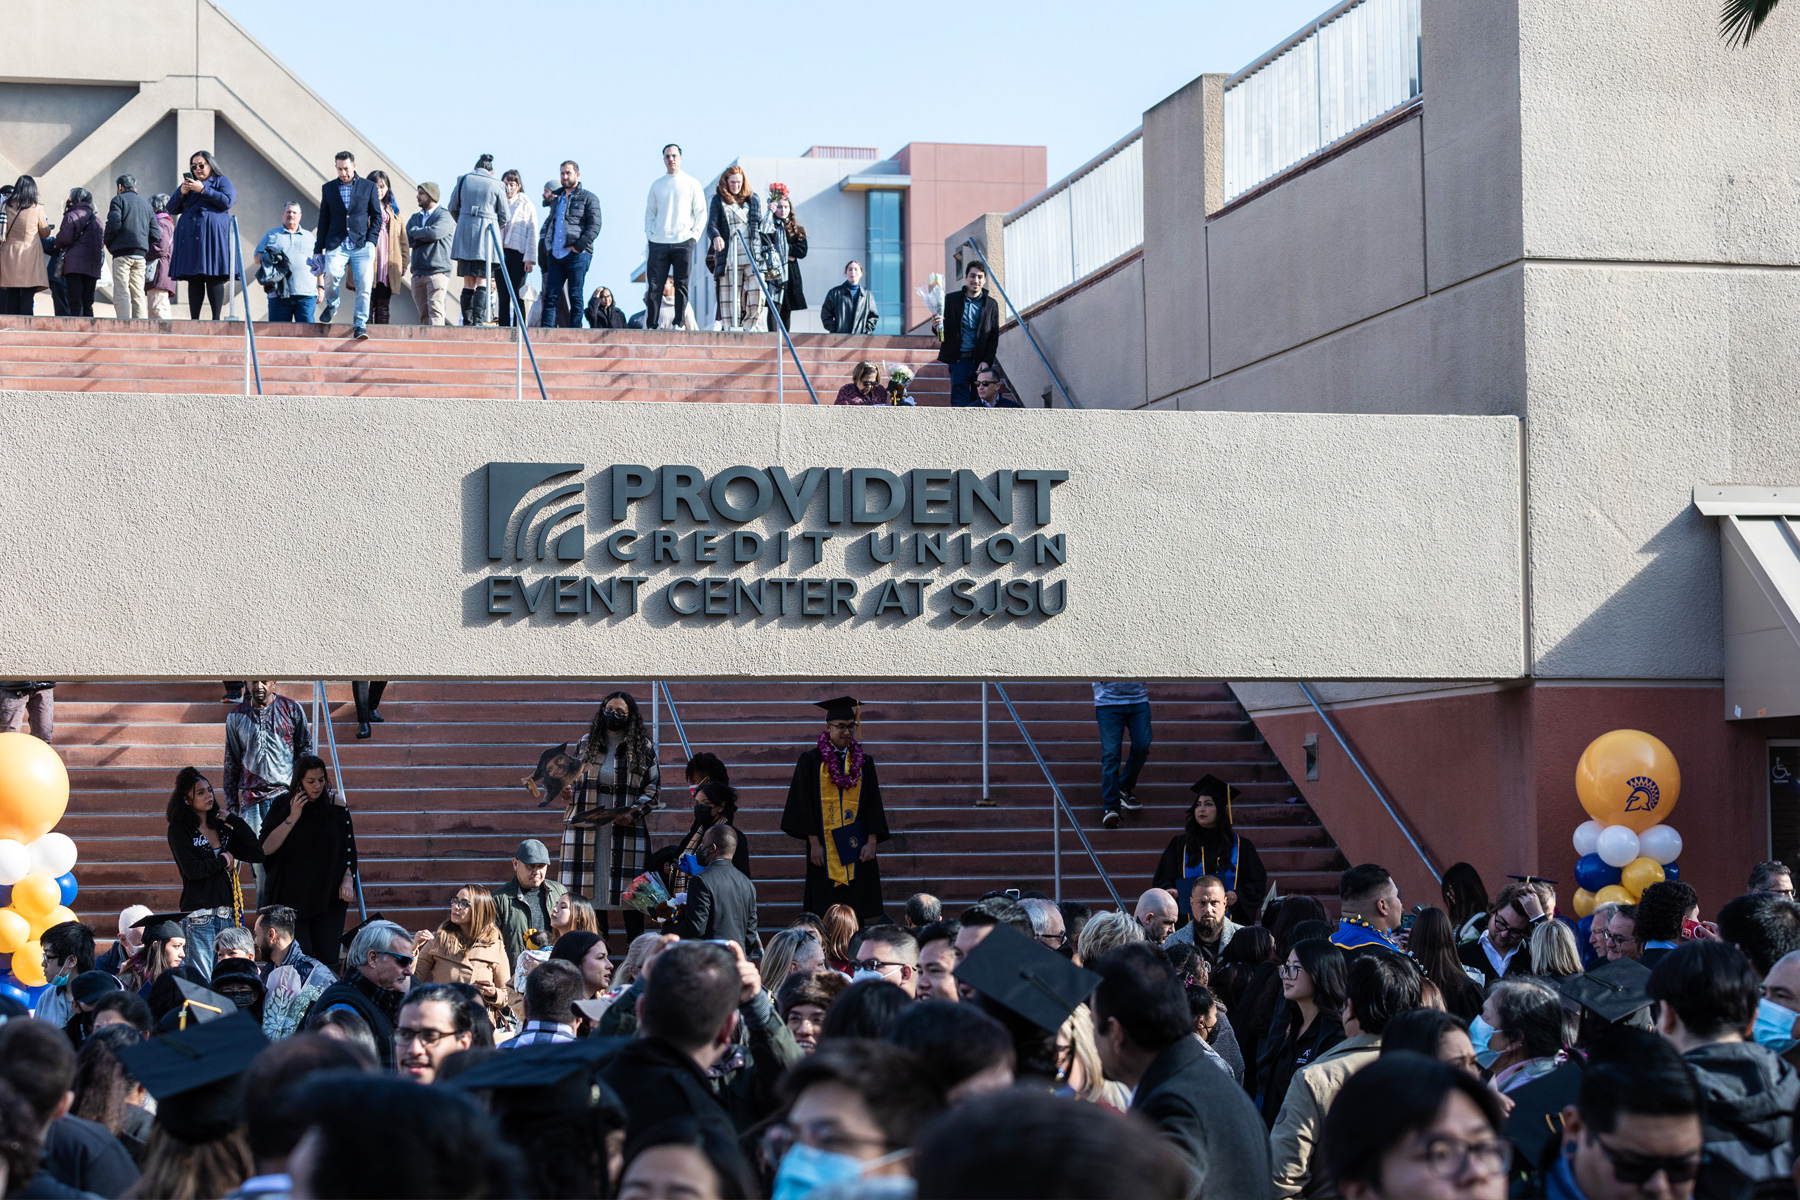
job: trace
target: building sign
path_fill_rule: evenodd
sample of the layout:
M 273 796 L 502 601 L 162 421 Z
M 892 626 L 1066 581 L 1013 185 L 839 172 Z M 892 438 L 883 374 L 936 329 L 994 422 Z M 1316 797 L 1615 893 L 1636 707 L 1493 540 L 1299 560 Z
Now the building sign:
M 659 615 L 684 620 L 787 617 L 909 620 L 928 615 L 1000 620 L 1055 617 L 1068 607 L 1068 581 L 1055 573 L 1070 560 L 1068 536 L 1056 528 L 1056 488 L 1070 478 L 1067 469 L 993 470 L 921 467 L 900 474 L 881 468 L 731 466 L 710 476 L 690 465 L 612 465 L 592 472 L 577 462 L 490 462 L 486 468 L 486 615 L 496 620 L 547 613 L 555 617 Z M 884 573 L 878 582 L 847 573 L 853 565 Z

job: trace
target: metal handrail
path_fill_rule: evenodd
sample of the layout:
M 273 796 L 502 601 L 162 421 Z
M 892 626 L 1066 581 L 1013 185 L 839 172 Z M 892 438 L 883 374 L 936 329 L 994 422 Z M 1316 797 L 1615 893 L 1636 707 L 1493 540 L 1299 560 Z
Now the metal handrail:
M 1011 301 L 980 247 L 972 238 L 966 238 L 964 243 L 975 251 L 994 287 L 998 290 L 1045 367 L 1056 387 L 1061 391 L 1071 408 L 1079 409 L 1083 407 L 1060 378 L 1032 333 L 1023 315 Z
M 236 214 L 231 214 L 230 219 L 233 245 L 238 267 L 238 281 L 243 298 L 244 322 L 246 337 L 245 396 L 249 396 L 253 373 L 257 396 L 264 395 L 256 346 L 245 262 L 242 253 L 241 229 Z
M 693 755 L 675 704 L 666 683 L 652 682 L 653 697 L 655 690 L 660 687 L 663 698 L 667 701 L 670 717 L 673 723 L 685 754 L 690 760 Z
M 1435 881 L 1442 883 L 1442 877 L 1422 848 L 1419 841 L 1371 776 L 1336 724 L 1326 712 L 1309 685 L 1303 681 L 1296 681 L 1305 696 L 1383 807 L 1416 852 Z
M 542 401 L 548 402 L 548 396 L 528 333 L 528 315 L 523 308 L 509 275 L 504 268 L 504 252 L 499 240 L 499 235 L 494 225 L 483 222 L 483 229 L 502 266 L 497 271 L 490 268 L 490 277 L 497 275 L 504 282 L 512 302 L 516 334 L 524 352 L 530 355 L 531 363 Z M 516 399 L 522 401 L 522 358 L 517 363 Z M 573 297 L 571 303 L 579 303 L 580 297 Z
M 740 227 L 734 231 L 734 236 L 743 247 L 748 261 L 770 312 L 774 317 L 778 331 L 794 361 L 814 405 L 819 405 L 818 396 L 795 349 L 778 308 L 774 303 L 765 281 Z M 783 399 L 783 374 L 782 361 L 778 350 L 776 357 L 777 364 L 778 404 Z M 668 694 L 665 686 L 664 695 Z
M 348 810 L 348 794 L 341 768 L 335 734 L 331 720 L 330 704 L 326 695 L 326 684 L 322 681 L 315 681 L 313 722 L 315 731 L 322 730 L 329 752 L 332 774 L 337 784 L 337 794 Z M 350 869 L 360 918 L 366 921 L 368 916 L 359 866 L 353 862 Z M 318 740 L 315 732 L 315 745 Z
M 1126 906 L 1072 810 L 1002 684 L 995 682 L 993 686 L 1000 700 L 1005 704 L 1021 735 L 1048 782 L 1056 802 L 1067 816 L 1117 906 L 1122 912 Z M 1056 889 L 1059 903 L 1061 888 L 1060 826 L 1053 827 Z

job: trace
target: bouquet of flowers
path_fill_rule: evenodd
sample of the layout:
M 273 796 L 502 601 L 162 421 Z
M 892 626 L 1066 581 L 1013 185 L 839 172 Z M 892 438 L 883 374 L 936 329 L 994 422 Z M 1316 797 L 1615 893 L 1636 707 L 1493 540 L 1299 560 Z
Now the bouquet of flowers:
M 936 332 L 939 341 L 942 342 L 944 335 L 941 319 L 944 309 L 945 296 L 944 289 L 944 278 L 942 273 L 928 273 L 926 286 L 915 288 L 915 292 L 923 301 L 928 311 L 938 318 Z
M 883 367 L 888 377 L 889 405 L 914 405 L 916 401 L 908 394 L 907 389 L 914 377 L 915 373 L 912 368 L 903 364 L 891 364 L 884 363 Z
M 622 900 L 633 908 L 646 914 L 654 913 L 656 909 L 670 901 L 670 895 L 664 882 L 658 872 L 646 872 L 636 877 L 621 895 Z

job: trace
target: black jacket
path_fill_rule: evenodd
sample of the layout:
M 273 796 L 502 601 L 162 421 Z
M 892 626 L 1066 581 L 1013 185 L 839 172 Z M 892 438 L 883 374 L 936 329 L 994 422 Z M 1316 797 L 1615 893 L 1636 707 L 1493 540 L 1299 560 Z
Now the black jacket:
M 1343 1041 L 1345 1033 L 1338 1017 L 1321 1012 L 1309 1030 L 1299 1034 L 1280 1026 L 1259 1047 L 1255 1093 L 1259 1098 L 1264 1125 L 1272 1129 L 1278 1116 L 1293 1076 L 1299 1070 Z
M 692 1058 L 661 1038 L 642 1035 L 631 1042 L 601 1070 L 601 1078 L 629 1102 L 625 1137 L 628 1142 L 666 1119 L 687 1118 L 714 1126 L 731 1142 L 738 1136 L 729 1115 L 713 1093 L 707 1078 Z
M 879 320 L 879 313 L 866 277 L 856 300 L 852 303 L 849 282 L 841 283 L 828 292 L 820 309 L 821 320 L 827 332 L 850 335 L 865 335 L 873 333 Z
M 1267 870 L 1251 840 L 1236 832 L 1237 863 L 1234 887 L 1228 889 L 1237 893 L 1237 902 L 1227 911 L 1231 919 L 1243 925 L 1255 924 L 1259 920 L 1267 890 Z M 1203 873 L 1220 875 L 1219 867 L 1230 865 L 1229 844 L 1221 856 L 1222 862 L 1209 858 L 1204 848 L 1198 856 L 1190 852 L 1188 834 L 1184 832 L 1171 839 L 1161 857 L 1153 875 L 1153 886 L 1176 892 L 1180 911 L 1187 911 L 1190 886 L 1185 875 L 1189 857 L 1195 858 Z
M 335 176 L 322 184 L 320 206 L 315 235 L 315 254 L 340 245 L 348 239 L 355 239 L 359 245 L 372 243 L 381 235 L 382 217 L 376 184 L 364 177 L 354 176 L 351 183 L 350 203 L 347 209 L 342 199 L 339 181 Z
M 754 885 L 731 861 L 722 859 L 713 863 L 690 881 L 686 903 L 673 931 L 682 938 L 730 940 L 748 948 L 757 925 L 756 895 Z
M 302 1017 L 301 1026 L 316 1013 L 323 1013 L 334 1007 L 342 1006 L 350 1008 L 364 1019 L 374 1036 L 382 1068 L 387 1071 L 393 1069 L 393 1034 L 399 1011 L 405 1000 L 405 994 L 375 987 L 353 965 L 347 976 L 321 992 Z
M 587 322 L 590 328 L 601 329 L 622 329 L 627 327 L 627 317 L 616 305 L 608 309 L 602 309 L 598 301 L 598 291 L 589 301 L 585 313 Z
M 1229 1074 L 1213 1063 L 1196 1037 L 1185 1036 L 1158 1055 L 1138 1083 L 1131 1109 L 1156 1127 L 1189 1164 L 1193 1174 L 1190 1196 L 1250 1200 L 1273 1195 L 1268 1131 L 1251 1100 Z
M 998 349 L 1000 316 L 998 301 L 984 291 L 979 300 L 981 311 L 977 320 L 975 344 L 969 358 L 972 362 L 994 364 Z M 967 291 L 960 289 L 946 297 L 943 316 L 944 337 L 937 358 L 941 363 L 952 364 L 962 360 L 961 346 L 963 313 L 968 300 Z
M 734 250 L 731 226 L 726 216 L 724 199 L 715 192 L 709 201 L 708 222 L 703 236 L 705 251 L 714 253 L 714 275 L 721 274 L 728 268 Z M 759 195 L 752 194 L 749 198 L 744 228 L 744 240 L 752 256 L 759 262 L 764 258 L 762 243 L 763 208 Z M 712 251 L 712 241 L 714 237 L 726 243 L 725 249 Z M 743 266 L 744 246 L 735 246 L 738 262 Z
M 103 244 L 116 257 L 146 257 L 161 241 L 160 228 L 149 202 L 134 190 L 114 195 L 110 204 L 103 235 Z
M 239 863 L 259 863 L 264 859 L 260 843 L 251 827 L 240 816 L 224 817 L 227 827 L 223 832 L 221 850 L 216 852 L 207 844 L 197 827 L 171 821 L 167 828 L 167 841 L 182 880 L 180 908 L 184 913 L 202 909 L 228 907 L 233 904 L 232 877 L 223 860 L 222 852 L 229 852 Z
M 564 217 L 566 241 L 572 239 L 567 248 L 579 253 L 589 251 L 601 230 L 602 221 L 600 204 L 595 194 L 578 185 L 575 191 L 569 195 Z M 553 194 L 542 222 L 540 242 L 543 255 L 539 260 L 540 268 L 558 248 L 551 244 L 557 202 L 563 193 L 559 191 Z
M 1791 1149 L 1792 1115 L 1800 1098 L 1800 1072 L 1766 1047 L 1753 1042 L 1707 1044 L 1690 1051 L 1683 1057 L 1693 1070 L 1705 1100 L 1704 1143 L 1709 1157 L 1700 1177 L 1697 1195 L 1726 1196 L 1745 1193 L 1745 1185 L 1789 1177 L 1793 1159 Z

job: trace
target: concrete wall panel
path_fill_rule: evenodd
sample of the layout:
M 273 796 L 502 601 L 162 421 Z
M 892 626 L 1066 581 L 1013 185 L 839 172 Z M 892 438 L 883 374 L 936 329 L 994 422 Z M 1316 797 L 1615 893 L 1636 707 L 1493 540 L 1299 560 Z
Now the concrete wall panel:
M 834 677 L 1141 678 L 1492 678 L 1522 671 L 1517 423 L 1503 419 L 1092 412 L 981 413 L 723 405 L 541 405 L 311 398 L 275 405 L 254 398 L 22 393 L 7 407 L 8 437 L 38 446 L 0 479 L 0 522 L 31 532 L 31 547 L 0 580 L 0 601 L 13 633 L 0 648 L 5 678 L 240 677 L 248 670 L 284 677 L 815 677 L 827 662 Z M 1000 468 L 1067 467 L 1046 531 L 1067 533 L 1067 566 L 925 568 L 871 563 L 858 526 L 826 526 L 820 501 L 801 528 L 832 529 L 822 565 L 767 566 L 769 575 L 850 576 L 862 584 L 857 617 L 675 619 L 658 593 L 679 574 L 728 574 L 726 565 L 650 564 L 641 616 L 486 616 L 486 462 L 583 460 L 597 479 L 610 463 L 690 463 L 710 473 L 734 464 Z M 1068 608 L 1054 618 L 955 620 L 947 611 L 950 580 L 1041 576 L 1067 582 Z M 922 576 L 938 581 L 918 619 L 866 616 L 882 580 Z M 587 562 L 561 568 L 573 574 L 614 574 L 601 546 L 606 498 L 591 484 Z M 224 465 L 262 490 L 197 488 L 169 463 Z M 558 568 L 534 562 L 499 566 L 538 583 Z M 652 530 L 655 510 L 641 503 L 629 520 Z
M 1208 267 L 1206 215 L 1222 201 L 1223 75 L 1202 75 L 1144 114 L 1144 285 L 1149 395 L 1159 399 L 1207 380 L 1210 371 L 1206 276 Z
M 1425 278 L 1420 123 L 1412 120 L 1212 221 L 1208 227 L 1212 368 L 1216 376 L 1291 348 L 1422 296 Z
M 1084 408 L 1136 409 L 1145 405 L 1145 338 L 1144 261 L 1140 258 L 1066 300 L 1027 318 L 1038 343 Z M 999 357 L 1022 402 L 1029 407 L 1040 406 L 1045 389 L 1052 390 L 1054 407 L 1066 404 L 1025 334 L 1016 325 L 1002 335 Z
M 89 135 L 137 94 L 136 86 L 84 86 L 79 84 L 0 82 L 0 157 L 11 164 L 3 172 L 9 185 L 19 173 L 39 176 Z
M 83 184 L 94 194 L 100 212 L 104 215 L 111 196 L 115 194 L 116 180 L 120 174 L 129 173 L 137 176 L 139 193 L 147 198 L 160 192 L 174 194 L 178 185 L 170 183 L 169 164 L 175 160 L 178 153 L 176 137 L 176 116 L 170 113 L 125 152 Z M 110 286 L 110 280 L 102 280 L 103 284 Z
M 1488 0 L 1474 5 L 1462 0 L 1424 0 L 1423 74 L 1426 99 L 1423 128 L 1427 247 L 1430 286 L 1434 291 L 1519 258 L 1522 253 L 1519 97 L 1518 13 L 1516 0 Z
M 1732 418 L 1729 321 L 1735 272 L 1678 269 L 1527 266 L 1524 296 L 1530 393 L 1527 413 L 1533 631 L 1537 673 L 1547 676 L 1717 679 L 1723 674 L 1717 530 L 1690 503 L 1695 482 L 1730 479 Z
M 1800 90 L 1800 21 L 1779 10 L 1746 50 L 1729 47 L 1715 34 L 1714 6 L 1695 7 L 1691 0 L 1650 0 L 1624 5 L 1580 5 L 1557 0 L 1519 0 L 1524 247 L 1529 256 L 1706 263 L 1792 263 L 1800 261 L 1800 159 L 1792 99 Z

